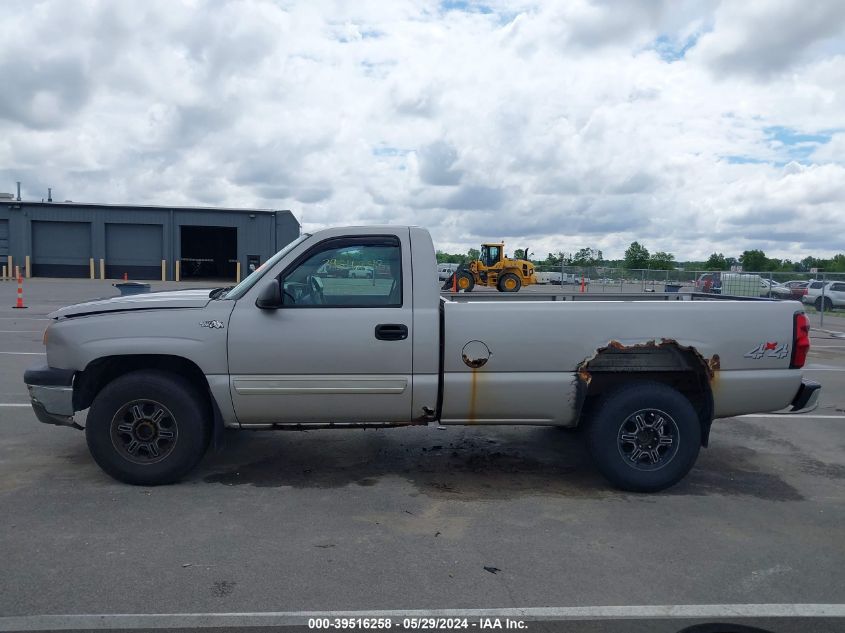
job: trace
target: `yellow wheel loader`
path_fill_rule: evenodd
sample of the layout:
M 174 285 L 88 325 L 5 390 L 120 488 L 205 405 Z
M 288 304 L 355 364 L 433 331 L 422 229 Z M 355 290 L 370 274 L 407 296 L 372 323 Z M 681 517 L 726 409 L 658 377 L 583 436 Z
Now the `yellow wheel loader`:
M 501 292 L 518 292 L 523 285 L 537 284 L 533 263 L 527 260 L 507 258 L 504 254 L 504 243 L 490 243 L 481 245 L 481 253 L 479 259 L 460 266 L 452 276 L 443 285 L 444 290 L 455 289 L 470 293 L 476 285 L 495 288 Z

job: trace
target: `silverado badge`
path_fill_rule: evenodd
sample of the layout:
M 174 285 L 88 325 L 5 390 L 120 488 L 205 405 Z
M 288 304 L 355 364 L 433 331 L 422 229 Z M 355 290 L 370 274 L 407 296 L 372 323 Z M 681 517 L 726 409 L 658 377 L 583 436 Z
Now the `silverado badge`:
M 224 323 L 218 320 L 209 320 L 207 321 L 203 321 L 199 323 L 200 327 L 204 327 L 214 329 L 224 329 Z

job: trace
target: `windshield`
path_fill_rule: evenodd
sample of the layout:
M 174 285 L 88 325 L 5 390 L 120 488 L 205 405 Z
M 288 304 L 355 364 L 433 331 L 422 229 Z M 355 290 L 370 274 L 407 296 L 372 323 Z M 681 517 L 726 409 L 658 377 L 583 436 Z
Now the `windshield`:
M 237 285 L 225 294 L 223 298 L 228 299 L 237 300 L 256 284 L 268 269 L 272 267 L 288 253 L 311 235 L 306 233 L 301 235 L 295 240 L 279 251 L 244 279 Z

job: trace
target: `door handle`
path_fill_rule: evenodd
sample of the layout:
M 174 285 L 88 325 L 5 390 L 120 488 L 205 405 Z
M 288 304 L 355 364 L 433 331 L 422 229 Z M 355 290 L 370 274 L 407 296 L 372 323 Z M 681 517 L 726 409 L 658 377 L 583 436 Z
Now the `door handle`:
M 402 324 L 380 324 L 375 327 L 375 338 L 380 340 L 393 341 L 406 339 L 408 336 L 408 329 L 406 325 Z

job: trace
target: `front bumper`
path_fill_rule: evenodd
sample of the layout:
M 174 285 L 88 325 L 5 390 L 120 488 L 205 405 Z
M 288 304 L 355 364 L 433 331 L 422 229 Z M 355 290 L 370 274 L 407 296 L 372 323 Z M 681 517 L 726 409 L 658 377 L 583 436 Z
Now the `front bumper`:
M 797 412 L 805 413 L 813 410 L 818 406 L 818 401 L 821 390 L 821 385 L 817 382 L 809 380 L 802 380 L 801 386 L 791 404 L 792 408 L 789 411 L 790 413 Z
M 79 429 L 83 428 L 74 421 L 73 393 L 73 383 L 74 371 L 53 368 L 46 366 L 40 366 L 25 370 L 24 381 L 28 389 L 33 410 L 38 420 L 44 423 L 61 426 L 68 426 Z

